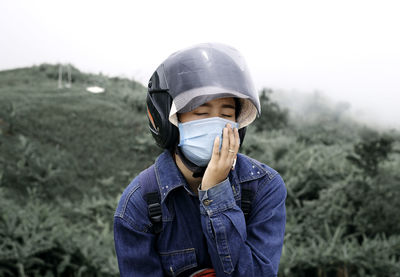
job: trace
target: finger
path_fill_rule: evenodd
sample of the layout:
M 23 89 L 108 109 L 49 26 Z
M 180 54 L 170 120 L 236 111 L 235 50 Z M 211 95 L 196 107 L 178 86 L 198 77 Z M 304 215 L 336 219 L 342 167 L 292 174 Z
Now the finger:
M 240 142 L 240 138 L 238 130 L 238 128 L 234 128 L 234 133 L 235 141 L 234 150 L 236 154 L 239 152 Z
M 235 155 L 234 153 L 233 158 L 231 170 L 234 170 L 235 168 L 236 163 L 237 159 L 237 154 L 239 150 L 240 144 L 240 138 L 238 130 L 238 128 L 234 128 L 234 131 L 233 131 L 235 139 L 234 147 Z
M 229 152 L 230 156 L 234 156 L 236 154 L 235 143 L 235 136 L 234 132 L 232 128 L 229 128 L 228 132 L 229 134 L 229 150 L 230 150 Z
M 223 132 L 223 137 L 221 151 L 220 155 L 222 160 L 227 160 L 228 156 L 229 144 L 229 139 L 228 128 L 226 127 L 224 127 Z M 229 122 L 227 125 L 228 126 Z
M 237 146 L 237 139 L 235 139 L 235 132 L 233 129 L 229 128 L 229 135 L 230 141 L 229 139 L 230 144 L 229 149 L 229 156 L 227 160 L 228 165 L 226 166 L 231 167 L 232 171 L 233 169 L 233 165 L 235 162 L 237 151 L 238 150 L 236 144 Z
M 237 159 L 236 157 L 233 161 L 231 169 L 233 171 L 235 168 Z M 235 156 L 236 156 L 236 155 L 235 154 Z
M 211 160 L 218 158 L 220 153 L 219 149 L 220 141 L 220 136 L 216 136 L 215 140 L 214 138 L 213 150 Z

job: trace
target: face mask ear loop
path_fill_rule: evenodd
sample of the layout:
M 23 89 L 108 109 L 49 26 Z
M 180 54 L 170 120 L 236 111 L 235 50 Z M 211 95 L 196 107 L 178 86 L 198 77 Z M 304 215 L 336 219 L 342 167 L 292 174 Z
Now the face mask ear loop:
M 180 158 L 185 166 L 192 172 L 193 172 L 193 175 L 192 175 L 194 178 L 203 177 L 206 169 L 206 167 L 200 167 L 196 165 L 187 159 L 182 152 L 179 146 L 176 146 L 176 153 Z

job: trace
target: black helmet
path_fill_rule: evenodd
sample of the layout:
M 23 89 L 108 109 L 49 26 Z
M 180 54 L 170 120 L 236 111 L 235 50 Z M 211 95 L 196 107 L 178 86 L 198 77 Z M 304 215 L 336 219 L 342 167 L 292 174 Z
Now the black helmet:
M 258 94 L 255 90 L 248 70 L 244 60 L 237 50 L 226 45 L 206 43 L 194 46 L 177 52 L 168 57 L 157 69 L 151 77 L 148 84 L 147 105 L 147 112 L 150 130 L 158 145 L 163 148 L 171 149 L 177 145 L 179 134 L 177 113 L 188 112 L 213 99 L 225 97 L 233 97 L 239 99 L 240 105 L 240 113 L 237 118 L 239 125 L 239 133 L 242 144 L 247 127 L 261 112 Z

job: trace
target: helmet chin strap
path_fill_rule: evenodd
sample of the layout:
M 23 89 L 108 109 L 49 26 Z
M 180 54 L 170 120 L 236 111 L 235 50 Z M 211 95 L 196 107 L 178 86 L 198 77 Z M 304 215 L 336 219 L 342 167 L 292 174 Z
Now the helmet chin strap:
M 180 158 L 185 166 L 194 174 L 192 175 L 194 178 L 203 177 L 206 169 L 206 167 L 200 167 L 195 164 L 186 158 L 182 152 L 180 148 L 181 147 L 176 146 L 176 153 Z

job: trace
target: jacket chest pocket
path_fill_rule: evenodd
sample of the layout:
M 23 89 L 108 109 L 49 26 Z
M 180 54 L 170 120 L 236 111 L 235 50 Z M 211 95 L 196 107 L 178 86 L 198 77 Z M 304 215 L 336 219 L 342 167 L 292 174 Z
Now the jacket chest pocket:
M 170 276 L 176 276 L 185 271 L 192 268 L 197 267 L 196 254 L 194 248 L 190 248 L 186 249 L 164 252 L 159 252 L 164 272 Z

